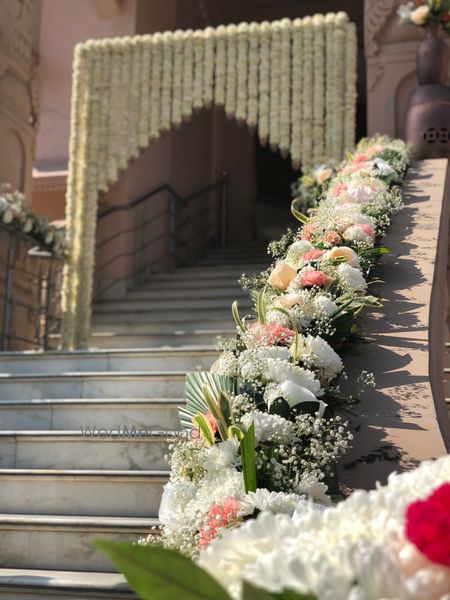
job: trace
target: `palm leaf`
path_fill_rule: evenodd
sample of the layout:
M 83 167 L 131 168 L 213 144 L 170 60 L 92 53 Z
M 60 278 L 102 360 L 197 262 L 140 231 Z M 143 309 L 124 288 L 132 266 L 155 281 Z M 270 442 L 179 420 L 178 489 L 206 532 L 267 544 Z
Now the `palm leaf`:
M 208 385 L 213 393 L 213 396 L 219 398 L 222 391 L 230 395 L 236 395 L 239 391 L 239 383 L 237 378 L 206 372 L 191 372 L 187 374 L 185 387 L 186 403 L 186 407 L 179 407 L 179 415 L 181 424 L 183 428 L 192 429 L 193 425 L 192 421 L 192 417 L 198 413 L 206 414 L 209 409 L 206 399 L 205 399 L 203 386 Z

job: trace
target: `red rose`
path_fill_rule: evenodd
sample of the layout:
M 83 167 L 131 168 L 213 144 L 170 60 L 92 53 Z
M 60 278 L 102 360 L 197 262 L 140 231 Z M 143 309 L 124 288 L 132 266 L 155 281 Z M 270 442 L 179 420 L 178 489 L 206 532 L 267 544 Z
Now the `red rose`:
M 436 489 L 427 499 L 414 502 L 407 507 L 405 532 L 406 536 L 417 548 L 423 554 L 432 562 L 450 567 L 450 483 L 445 483 Z

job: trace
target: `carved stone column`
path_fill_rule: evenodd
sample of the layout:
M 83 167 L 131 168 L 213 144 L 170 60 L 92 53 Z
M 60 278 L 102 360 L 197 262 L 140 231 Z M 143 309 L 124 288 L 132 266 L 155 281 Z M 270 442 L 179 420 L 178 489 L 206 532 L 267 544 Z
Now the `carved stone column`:
M 38 81 L 35 69 L 36 58 L 33 49 L 33 40 L 39 4 L 36 0 L 1 0 L 0 5 L 0 176 L 0 183 L 10 183 L 13 188 L 31 194 L 31 176 L 39 106 Z

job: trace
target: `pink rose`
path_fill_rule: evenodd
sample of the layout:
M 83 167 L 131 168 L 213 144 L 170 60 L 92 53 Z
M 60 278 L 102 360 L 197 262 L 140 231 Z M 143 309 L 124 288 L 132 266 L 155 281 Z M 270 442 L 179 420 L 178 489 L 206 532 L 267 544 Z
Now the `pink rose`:
M 301 287 L 312 287 L 314 286 L 319 287 L 323 287 L 330 284 L 333 280 L 322 271 L 318 270 L 311 270 L 301 275 L 300 281 Z

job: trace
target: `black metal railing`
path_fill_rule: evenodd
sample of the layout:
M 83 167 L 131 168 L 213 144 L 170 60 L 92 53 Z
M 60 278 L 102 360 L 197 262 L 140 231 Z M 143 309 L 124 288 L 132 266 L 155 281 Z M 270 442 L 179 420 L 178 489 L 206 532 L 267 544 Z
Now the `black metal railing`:
M 0 351 L 32 349 L 50 349 L 50 333 L 57 333 L 60 325 L 60 301 L 63 261 L 38 244 L 36 240 L 19 231 L 10 228 L 0 223 Z
M 219 181 L 206 186 L 187 196 L 183 197 L 168 184 L 164 184 L 127 204 L 111 206 L 99 211 L 97 229 L 95 284 L 94 300 L 105 294 L 120 283 L 128 287 L 144 283 L 148 277 L 158 271 L 169 271 L 178 266 L 189 264 L 213 246 L 224 246 L 227 240 L 228 174 L 223 172 Z M 118 269 L 122 273 L 116 276 Z

